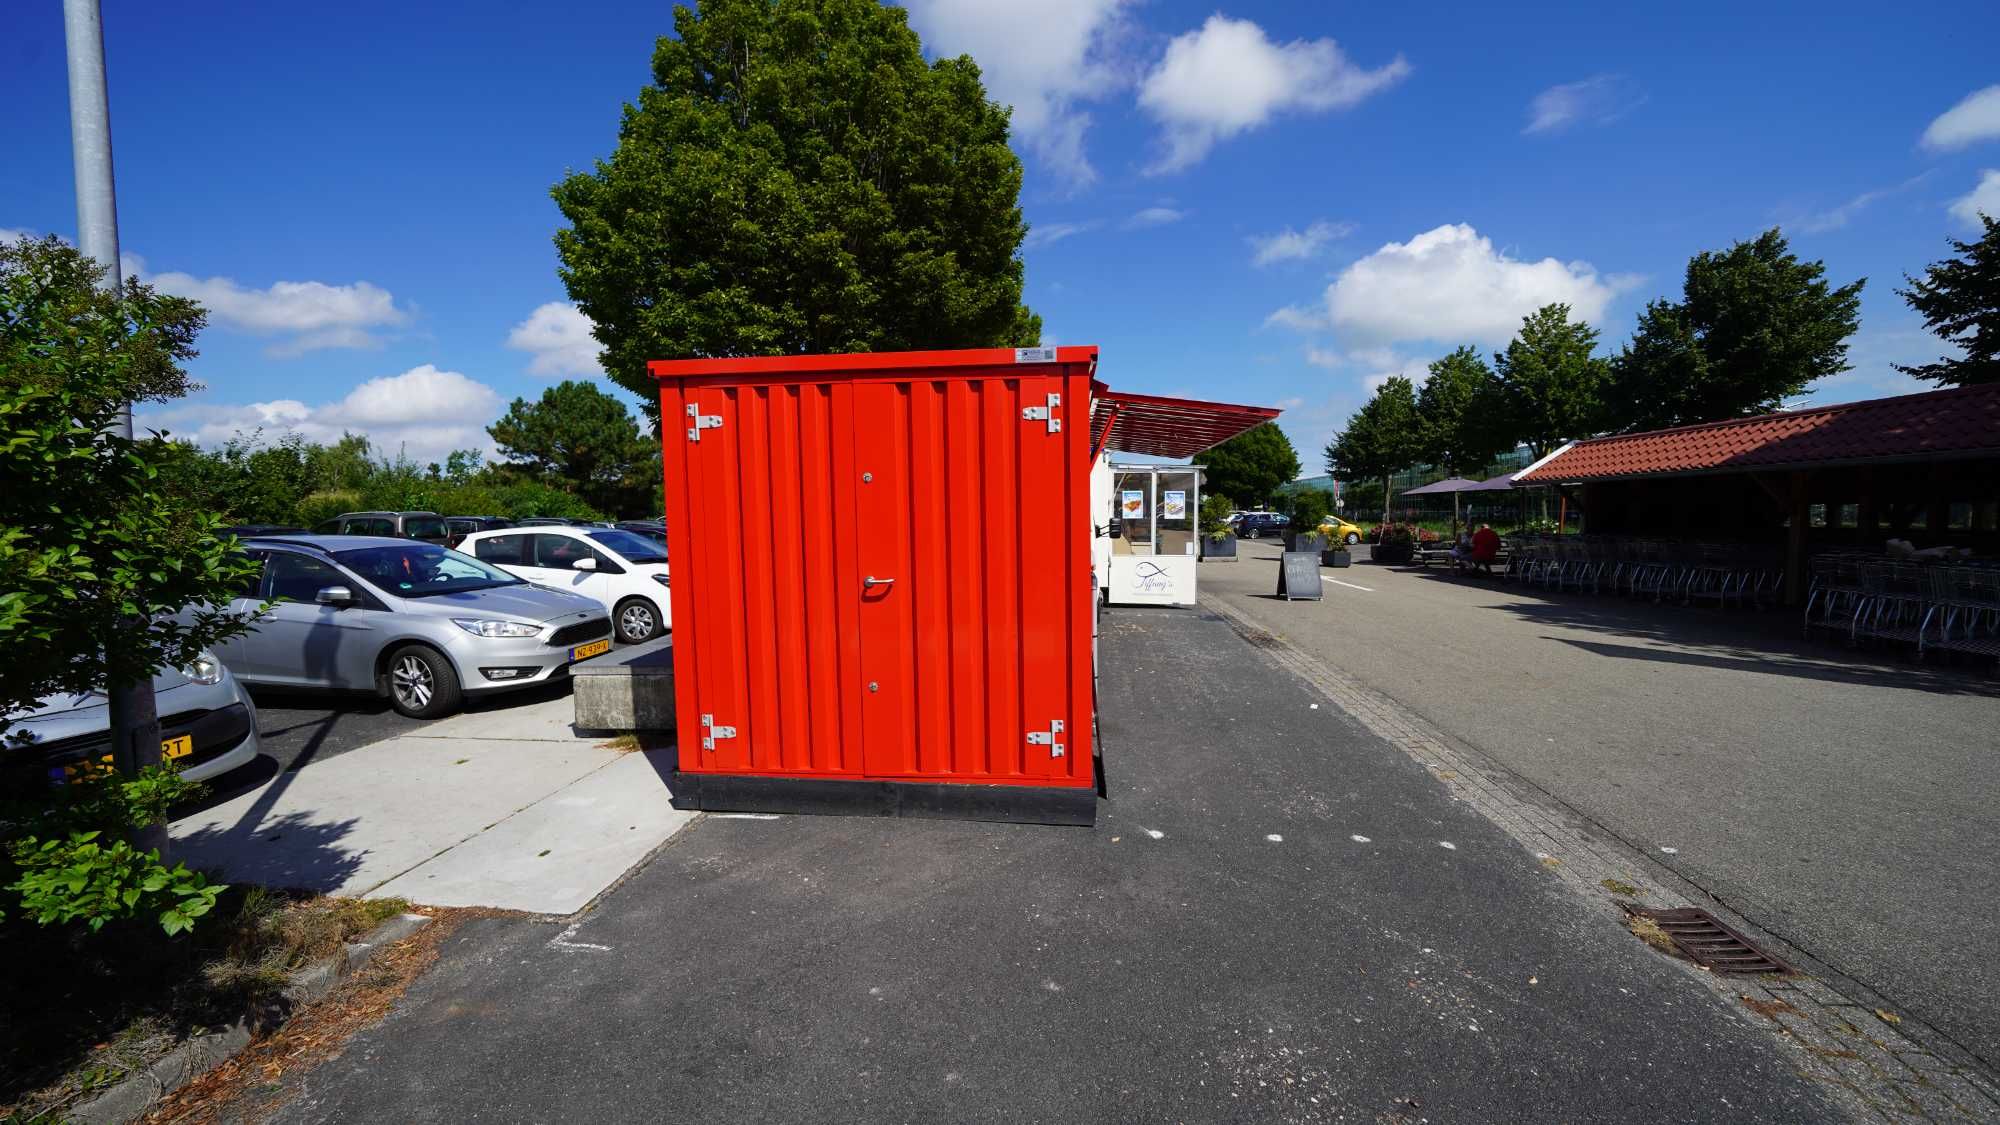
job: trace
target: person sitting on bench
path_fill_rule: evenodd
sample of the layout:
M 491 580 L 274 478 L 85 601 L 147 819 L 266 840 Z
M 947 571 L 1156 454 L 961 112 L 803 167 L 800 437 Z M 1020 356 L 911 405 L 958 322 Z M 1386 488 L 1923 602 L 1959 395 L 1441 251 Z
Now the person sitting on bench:
M 1490 576 L 1493 572 L 1492 566 L 1498 555 L 1501 547 L 1501 537 L 1487 524 L 1481 524 L 1477 531 L 1471 536 L 1471 561 L 1474 567 Z

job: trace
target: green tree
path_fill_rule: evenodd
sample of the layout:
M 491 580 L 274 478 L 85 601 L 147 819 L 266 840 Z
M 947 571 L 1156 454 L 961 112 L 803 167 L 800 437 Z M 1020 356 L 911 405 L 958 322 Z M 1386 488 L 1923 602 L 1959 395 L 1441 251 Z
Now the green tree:
M 103 269 L 56 238 L 0 243 L 0 649 L 0 743 L 10 734 L 8 717 L 55 693 L 110 692 L 113 714 L 127 717 L 112 741 L 118 779 L 76 787 L 89 797 L 9 786 L 32 807 L 0 813 L 13 889 L 33 916 L 44 922 L 103 921 L 152 910 L 172 933 L 214 901 L 201 882 L 165 868 L 158 851 L 98 839 L 150 823 L 184 785 L 159 762 L 159 719 L 129 702 L 160 667 L 192 665 L 205 648 L 245 628 L 221 608 L 247 573 L 212 512 L 161 484 L 159 466 L 178 455 L 164 439 L 129 440 L 111 431 L 125 402 L 168 402 L 191 389 L 184 367 L 206 315 L 190 300 L 162 295 L 132 278 L 119 293 L 98 289 Z
M 516 399 L 502 418 L 487 428 L 506 463 L 574 495 L 600 510 L 623 513 L 646 506 L 659 476 L 660 451 L 657 442 L 644 436 L 637 422 L 619 399 L 584 381 L 565 381 L 544 391 L 538 402 Z
M 1493 460 L 1516 445 L 1508 426 L 1503 391 L 1497 377 L 1475 348 L 1466 345 L 1429 364 L 1429 376 L 1418 395 L 1417 406 L 1422 424 L 1422 457 L 1458 476 L 1479 473 Z
M 1569 305 L 1555 302 L 1525 317 L 1520 332 L 1496 358 L 1497 374 L 1510 428 L 1538 459 L 1563 442 L 1589 435 L 1602 415 L 1602 396 L 1609 369 L 1605 360 L 1593 355 L 1599 333 L 1585 322 L 1571 322 Z
M 626 110 L 612 157 L 557 184 L 552 195 L 569 225 L 554 238 L 570 295 L 594 324 L 606 372 L 657 411 L 657 397 L 644 365 L 651 359 L 1038 344 L 1041 322 L 1022 305 L 1023 265 L 1017 253 L 1026 229 L 1018 203 L 1022 166 L 1008 146 L 1008 111 L 986 99 L 976 64 L 963 56 L 927 64 L 903 9 L 868 0 L 705 0 L 698 8 L 675 6 L 675 35 L 658 40 L 652 62 L 653 81 Z
M 1226 496 L 1243 508 L 1267 502 L 1278 488 L 1297 477 L 1301 467 L 1296 451 L 1282 429 L 1274 423 L 1266 422 L 1235 436 L 1199 455 L 1197 459 L 1205 468 L 1204 486 L 1209 492 Z
M 1964 353 L 1960 358 L 1944 357 L 1935 362 L 1913 366 L 1896 365 L 1904 373 L 1952 387 L 2000 382 L 2000 219 L 1981 213 L 1984 235 L 1974 243 L 1947 239 L 1957 257 L 1933 263 L 1921 278 L 1904 277 L 1909 287 L 1897 291 L 1925 321 L 1927 328 Z
M 1824 263 L 1799 261 L 1778 228 L 1722 251 L 1697 253 L 1688 263 L 1681 302 L 1655 301 L 1642 313 L 1633 337 L 1615 361 L 1599 424 L 1617 430 L 1651 429 L 1770 412 L 1818 379 L 1846 370 L 1847 339 L 1856 331 L 1862 279 L 1835 290 L 1826 282 Z
M 1391 499 L 1388 484 L 1390 475 L 1417 462 L 1422 455 L 1424 436 L 1414 383 L 1402 376 L 1391 376 L 1349 420 L 1347 427 L 1330 442 L 1325 451 L 1327 472 L 1349 482 L 1379 478 L 1383 489 L 1383 522 L 1388 522 Z

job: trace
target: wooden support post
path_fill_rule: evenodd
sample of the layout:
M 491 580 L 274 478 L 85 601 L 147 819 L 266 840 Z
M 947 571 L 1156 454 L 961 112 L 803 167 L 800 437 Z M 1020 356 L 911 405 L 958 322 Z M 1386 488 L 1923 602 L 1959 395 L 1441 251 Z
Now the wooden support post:
M 1808 484 L 1810 474 L 1803 471 L 1795 471 L 1788 474 L 1788 504 L 1789 522 L 1785 562 L 1784 590 L 1786 606 L 1797 606 L 1803 604 L 1807 579 L 1806 568 L 1810 510 Z

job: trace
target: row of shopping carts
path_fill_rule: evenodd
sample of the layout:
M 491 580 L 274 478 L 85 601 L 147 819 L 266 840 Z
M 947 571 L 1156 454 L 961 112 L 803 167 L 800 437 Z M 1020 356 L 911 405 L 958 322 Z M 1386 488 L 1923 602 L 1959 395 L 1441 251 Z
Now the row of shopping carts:
M 1507 578 L 1551 589 L 1606 592 L 1691 604 L 1712 601 L 1719 605 L 1760 606 L 1773 605 L 1782 597 L 1783 575 L 1782 555 L 1779 550 L 1749 545 L 1707 543 L 1613 536 L 1521 536 L 1510 539 Z
M 1989 562 L 1927 562 L 1887 559 L 1877 553 L 1829 552 L 1813 556 L 1809 563 L 1809 585 L 1803 625 L 1808 636 L 1820 632 L 1857 642 L 1864 638 L 1913 645 L 1919 655 L 1935 650 L 1963 652 L 1986 657 L 2000 657 L 2000 564 Z

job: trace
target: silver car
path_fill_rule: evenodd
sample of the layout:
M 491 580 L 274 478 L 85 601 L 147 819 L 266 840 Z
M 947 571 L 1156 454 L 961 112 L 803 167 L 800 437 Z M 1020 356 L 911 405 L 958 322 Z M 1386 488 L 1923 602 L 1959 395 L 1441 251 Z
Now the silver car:
M 612 625 L 605 609 L 592 599 L 531 584 L 472 557 L 439 546 L 407 539 L 363 536 L 298 536 L 245 540 L 245 551 L 263 564 L 258 578 L 228 605 L 248 617 L 271 602 L 250 632 L 217 646 L 217 653 L 241 681 L 254 685 L 372 691 L 388 697 L 399 713 L 433 719 L 457 710 L 464 696 L 515 689 L 565 676 L 571 664 L 609 650 Z
M 182 776 L 199 782 L 249 764 L 259 753 L 256 707 L 225 665 L 213 655 L 206 652 L 187 669 L 165 669 L 154 677 L 155 700 L 160 722 L 163 759 L 181 764 Z M 93 761 L 108 764 L 111 760 L 108 701 L 102 692 L 58 695 L 43 699 L 35 709 L 10 716 L 7 758 L 30 765 L 58 783 Z

